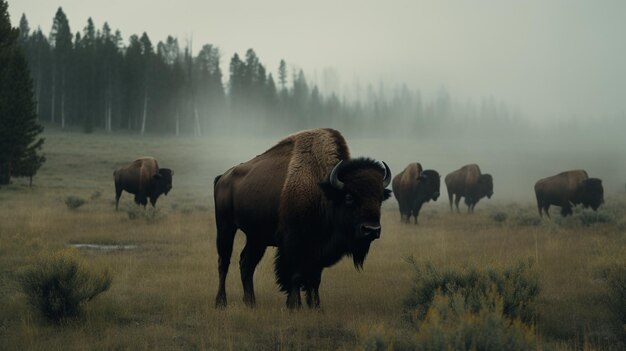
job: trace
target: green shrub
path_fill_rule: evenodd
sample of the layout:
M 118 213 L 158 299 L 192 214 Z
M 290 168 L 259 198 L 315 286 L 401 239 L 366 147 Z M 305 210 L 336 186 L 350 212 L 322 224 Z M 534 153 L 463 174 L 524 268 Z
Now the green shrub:
M 518 225 L 521 226 L 537 226 L 541 225 L 542 221 L 538 214 L 536 213 L 531 213 L 523 211 L 521 211 L 516 214 L 514 222 Z
M 109 289 L 112 279 L 108 270 L 93 270 L 86 266 L 79 258 L 74 250 L 66 250 L 45 258 L 40 259 L 35 265 L 21 274 L 19 280 L 23 291 L 27 296 L 29 303 L 39 311 L 49 320 L 57 323 L 67 318 L 77 317 L 80 313 L 82 305 L 101 293 Z
M 438 291 L 433 298 L 432 303 L 422 321 L 419 325 L 415 340 L 415 350 L 492 350 L 496 351 L 505 350 L 532 350 L 537 348 L 536 338 L 532 327 L 524 324 L 517 320 L 513 321 L 506 317 L 503 307 L 503 301 L 495 291 L 491 290 L 483 298 L 483 308 L 475 312 L 473 304 L 468 304 L 466 296 L 462 293 L 445 294 Z
M 139 218 L 143 216 L 145 211 L 138 206 L 133 206 L 127 205 L 125 210 L 127 214 L 129 219 L 132 220 Z
M 368 330 L 366 335 L 361 336 L 361 346 L 364 351 L 381 351 L 388 350 L 392 349 L 392 341 L 393 337 L 384 327 L 379 325 L 380 326 L 374 326 Z
M 605 272 L 605 278 L 608 288 L 608 302 L 612 310 L 616 314 L 622 325 L 624 331 L 626 334 L 626 260 L 624 263 L 611 266 Z
M 415 279 L 409 294 L 404 302 L 404 315 L 411 323 L 416 323 L 424 319 L 435 297 L 438 292 L 446 296 L 457 295 L 463 296 L 465 305 L 473 313 L 478 313 L 487 303 L 489 307 L 495 306 L 496 300 L 485 300 L 486 296 L 497 296 L 502 299 L 502 311 L 505 316 L 512 319 L 519 319 L 525 323 L 531 323 L 535 315 L 535 301 L 539 293 L 539 285 L 537 273 L 533 268 L 531 260 L 503 269 L 497 269 L 489 268 L 482 270 L 470 267 L 455 270 L 450 268 L 438 268 L 431 264 L 419 265 L 413 261 L 415 272 Z M 488 295 L 491 290 L 496 292 L 492 295 Z
M 90 197 L 91 200 L 96 200 L 100 198 L 102 194 L 100 191 L 96 191 L 92 193 Z
M 359 340 L 360 345 L 359 350 L 368 351 L 383 351 L 387 350 L 402 351 L 416 350 L 414 333 L 411 333 L 407 330 L 395 327 L 386 327 L 381 324 L 369 324 L 361 329 L 359 333 Z
M 69 209 L 74 210 L 85 204 L 85 200 L 79 197 L 73 196 L 68 196 L 65 200 L 66 205 Z
M 583 210 L 575 214 L 575 218 L 584 226 L 589 226 L 598 223 L 611 223 L 615 222 L 615 216 L 605 211 Z
M 505 222 L 508 217 L 506 213 L 505 212 L 497 211 L 499 212 L 492 213 L 491 217 L 495 222 L 500 223 L 501 223 Z

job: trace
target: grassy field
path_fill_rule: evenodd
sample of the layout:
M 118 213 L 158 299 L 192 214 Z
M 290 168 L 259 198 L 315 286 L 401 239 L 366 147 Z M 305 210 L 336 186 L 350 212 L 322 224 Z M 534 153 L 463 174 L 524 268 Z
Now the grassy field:
M 320 290 L 322 310 L 290 312 L 285 307 L 285 298 L 275 285 L 272 263 L 274 249 L 269 249 L 256 271 L 255 284 L 258 307 L 252 311 L 243 305 L 237 258 L 245 239 L 238 234 L 227 286 L 229 305 L 224 311 L 213 308 L 217 285 L 217 263 L 211 179 L 234 164 L 249 159 L 272 145 L 276 140 L 258 139 L 237 140 L 237 149 L 229 138 L 194 139 L 70 134 L 51 131 L 46 134 L 45 152 L 48 159 L 29 189 L 27 181 L 20 180 L 0 189 L 0 350 L 167 349 L 255 349 L 362 349 L 368 336 L 381 331 L 392 336 L 410 333 L 402 319 L 402 305 L 414 277 L 407 258 L 442 266 L 461 267 L 467 265 L 501 267 L 532 259 L 539 274 L 541 290 L 539 297 L 536 330 L 545 346 L 560 349 L 622 349 L 624 329 L 606 303 L 607 289 L 599 273 L 607 265 L 626 262 L 626 194 L 615 186 L 608 190 L 600 223 L 583 222 L 587 213 L 577 212 L 573 218 L 538 221 L 535 206 L 522 195 L 513 202 L 503 198 L 480 202 L 474 215 L 448 213 L 445 189 L 439 202 L 425 205 L 418 225 L 401 224 L 394 198 L 384 205 L 382 217 L 383 234 L 372 246 L 363 272 L 358 273 L 347 258 L 324 272 Z M 114 278 L 110 289 L 86 305 L 84 316 L 59 326 L 45 322 L 27 303 L 16 282 L 17 275 L 39 257 L 80 243 L 137 245 L 133 249 L 108 251 L 80 250 L 81 257 L 95 265 L 108 268 Z M 160 198 L 155 211 L 130 219 L 137 211 L 129 194 L 123 194 L 119 212 L 114 211 L 113 169 L 142 155 L 156 156 L 162 166 L 174 169 L 174 187 L 169 196 Z M 353 142 L 360 153 L 382 158 L 381 141 L 362 140 Z M 87 199 L 86 204 L 72 211 L 63 203 L 68 195 Z M 405 162 L 396 154 L 389 163 L 396 173 Z M 493 171 L 498 193 L 498 175 Z

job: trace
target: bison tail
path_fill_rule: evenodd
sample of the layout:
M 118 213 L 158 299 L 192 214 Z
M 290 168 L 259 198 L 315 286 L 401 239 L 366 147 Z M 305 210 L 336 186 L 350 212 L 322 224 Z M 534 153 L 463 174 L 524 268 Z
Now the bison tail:
M 215 187 L 217 183 L 222 176 L 223 175 L 217 175 L 219 176 L 215 177 L 213 182 L 214 186 Z

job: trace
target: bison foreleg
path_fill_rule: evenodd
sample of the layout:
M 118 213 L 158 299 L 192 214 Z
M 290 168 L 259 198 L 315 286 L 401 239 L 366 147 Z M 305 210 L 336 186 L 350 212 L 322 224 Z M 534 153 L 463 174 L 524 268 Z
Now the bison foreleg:
M 420 211 L 423 204 L 422 202 L 418 202 L 414 207 L 413 214 L 415 218 L 414 221 L 415 224 L 419 223 L 418 222 L 418 216 Z
M 562 216 L 565 217 L 573 214 L 572 207 L 569 205 L 564 205 L 566 206 L 562 206 L 561 213 Z
M 292 280 L 290 289 L 288 293 L 286 304 L 289 309 L 297 309 L 301 308 L 302 304 L 300 291 L 302 284 L 302 276 L 299 274 L 294 274 L 291 280 Z
M 311 275 L 307 280 L 305 288 L 306 290 L 306 301 L 309 308 L 320 308 L 319 287 L 321 280 L 321 269 L 319 272 Z

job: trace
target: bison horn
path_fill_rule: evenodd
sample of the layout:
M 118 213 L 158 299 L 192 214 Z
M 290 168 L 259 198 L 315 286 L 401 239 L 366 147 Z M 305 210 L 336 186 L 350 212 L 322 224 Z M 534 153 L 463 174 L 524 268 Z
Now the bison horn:
M 344 186 L 344 183 L 338 179 L 338 173 L 340 169 L 341 163 L 342 165 L 343 160 L 340 160 L 335 166 L 332 170 L 329 177 L 330 184 L 334 187 L 340 190 L 342 190 Z
M 383 181 L 383 187 L 385 188 L 390 184 L 391 180 L 391 171 L 387 164 L 383 161 L 381 161 L 384 166 L 385 170 L 385 173 Z

